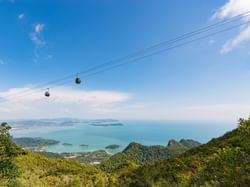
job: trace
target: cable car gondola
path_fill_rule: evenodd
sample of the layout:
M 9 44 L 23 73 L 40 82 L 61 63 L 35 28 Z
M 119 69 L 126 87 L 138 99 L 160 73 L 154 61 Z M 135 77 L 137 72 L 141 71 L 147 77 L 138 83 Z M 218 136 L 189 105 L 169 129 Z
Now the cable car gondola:
M 76 85 L 77 84 L 81 84 L 81 80 L 77 74 L 77 76 L 75 80 Z
M 45 93 L 45 95 L 46 97 L 50 97 L 49 89 L 49 87 Z

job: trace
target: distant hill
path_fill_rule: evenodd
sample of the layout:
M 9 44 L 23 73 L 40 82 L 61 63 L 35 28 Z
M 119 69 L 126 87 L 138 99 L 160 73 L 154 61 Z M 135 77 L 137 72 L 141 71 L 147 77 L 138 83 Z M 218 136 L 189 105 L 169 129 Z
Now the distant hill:
M 134 142 L 130 143 L 124 150 L 123 152 L 115 154 L 115 155 L 106 160 L 101 163 L 100 168 L 108 172 L 113 172 L 117 169 L 121 168 L 121 166 L 128 162 L 133 162 L 136 164 L 140 165 L 147 164 L 151 164 L 161 159 L 169 158 L 170 157 L 183 153 L 187 150 L 193 147 L 198 147 L 196 146 L 202 145 L 198 142 L 193 140 L 185 140 L 183 139 L 179 142 L 175 140 L 171 140 L 169 141 L 167 146 L 156 145 L 152 146 L 147 146 Z

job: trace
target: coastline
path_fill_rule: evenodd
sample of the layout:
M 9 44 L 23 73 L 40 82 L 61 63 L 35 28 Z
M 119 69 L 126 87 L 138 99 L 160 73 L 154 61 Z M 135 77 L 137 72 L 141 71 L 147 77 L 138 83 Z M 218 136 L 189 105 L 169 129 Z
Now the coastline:
M 11 134 L 14 138 L 19 137 L 41 137 L 47 139 L 52 139 L 60 141 L 60 144 L 46 147 L 46 151 L 55 153 L 70 152 L 91 152 L 103 149 L 107 146 L 112 144 L 116 144 L 120 145 L 120 148 L 113 150 L 107 150 L 112 154 L 120 152 L 131 142 L 135 141 L 144 145 L 166 145 L 170 139 L 176 139 L 178 140 L 182 138 L 196 140 L 202 143 L 205 143 L 214 137 L 216 137 L 234 128 L 235 124 L 231 125 L 227 123 L 221 123 L 217 123 L 199 122 L 193 123 L 195 122 L 163 121 L 141 121 L 138 120 L 134 121 L 121 121 L 125 126 L 111 126 L 103 127 L 88 125 L 88 123 L 78 123 L 67 125 L 65 121 L 63 126 L 57 124 L 47 125 L 37 125 L 36 128 L 25 128 L 16 130 L 16 126 L 11 130 Z M 61 143 L 68 143 L 73 145 L 71 146 L 63 146 Z M 79 146 L 82 144 L 89 145 L 87 146 Z M 117 124 L 117 121 L 113 122 Z

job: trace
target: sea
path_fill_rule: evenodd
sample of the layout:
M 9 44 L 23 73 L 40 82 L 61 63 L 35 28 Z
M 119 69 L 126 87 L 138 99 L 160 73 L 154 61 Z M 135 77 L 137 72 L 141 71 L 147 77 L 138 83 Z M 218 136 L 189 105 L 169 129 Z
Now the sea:
M 116 153 L 122 151 L 131 142 L 136 142 L 145 145 L 161 145 L 166 146 L 169 140 L 174 139 L 179 141 L 181 139 L 192 139 L 200 142 L 205 143 L 214 138 L 221 136 L 225 133 L 237 127 L 237 123 L 233 122 L 211 121 L 163 121 L 125 120 L 120 122 L 124 126 L 93 126 L 86 123 L 77 123 L 70 126 L 42 127 L 44 126 L 26 129 L 12 130 L 10 134 L 14 137 L 41 137 L 43 138 L 59 140 L 61 142 L 56 145 L 47 146 L 46 151 L 53 152 L 86 152 L 100 150 L 111 144 L 116 144 L 120 145 L 120 148 L 112 150 L 108 150 L 112 153 Z M 71 146 L 66 146 L 62 143 L 68 143 L 73 145 Z M 89 146 L 79 146 L 82 144 L 85 144 Z

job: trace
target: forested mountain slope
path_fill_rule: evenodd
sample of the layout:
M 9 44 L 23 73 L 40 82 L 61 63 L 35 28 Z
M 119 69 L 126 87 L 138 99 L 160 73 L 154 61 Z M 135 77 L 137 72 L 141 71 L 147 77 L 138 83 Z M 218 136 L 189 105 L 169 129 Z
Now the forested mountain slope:
M 10 136 L 9 131 L 10 127 L 6 123 L 2 123 L 0 127 L 0 187 L 5 187 L 9 186 L 12 187 L 44 187 L 53 187 L 57 186 L 61 187 L 66 186 L 80 186 L 84 187 L 87 186 L 109 186 L 110 183 L 112 183 L 112 178 L 97 168 L 93 166 L 84 164 L 74 161 L 68 161 L 64 159 L 58 159 L 48 158 L 39 154 L 30 151 L 24 150 L 14 144 Z
M 91 165 L 81 164 L 79 162 L 69 161 L 62 159 L 53 159 L 28 151 L 24 151 L 15 145 L 12 141 L 8 132 L 9 128 L 7 124 L 0 125 L 0 186 L 33 186 L 44 186 L 49 187 L 60 186 L 85 186 L 132 187 L 139 187 L 194 186 L 217 186 L 224 187 L 238 186 L 246 187 L 250 186 L 250 118 L 246 120 L 241 119 L 238 128 L 218 138 L 212 140 L 206 144 L 191 149 L 182 154 L 166 159 L 161 159 L 155 162 L 151 163 L 147 156 L 144 163 L 143 154 L 135 154 L 139 158 L 134 158 L 130 152 L 134 153 L 148 148 L 134 143 L 124 150 L 123 154 L 128 155 L 128 160 L 114 169 L 107 172 Z M 173 142 L 169 144 L 176 144 L 184 146 L 184 143 L 178 142 Z M 150 147 L 150 150 L 158 149 L 158 147 Z M 119 157 L 115 160 L 119 161 Z
M 119 185 L 117 182 L 117 186 L 134 186 L 138 187 L 143 186 L 223 186 L 227 187 L 234 186 L 241 186 L 246 187 L 250 186 L 250 119 L 246 120 L 241 119 L 238 128 L 230 132 L 219 138 L 214 139 L 207 143 L 196 148 L 190 150 L 181 155 L 160 161 L 152 165 L 146 165 L 138 168 L 124 176 L 118 176 Z
M 113 172 L 123 167 L 123 166 L 132 162 L 137 165 L 152 164 L 157 161 L 175 156 L 185 152 L 186 151 L 191 148 L 201 145 L 200 143 L 193 140 L 185 140 L 183 139 L 179 142 L 175 140 L 171 140 L 169 141 L 167 146 L 153 145 L 155 146 L 147 146 L 134 142 L 130 143 L 124 150 L 123 152 L 115 154 L 115 155 L 106 160 L 101 163 L 100 168 L 108 172 Z

